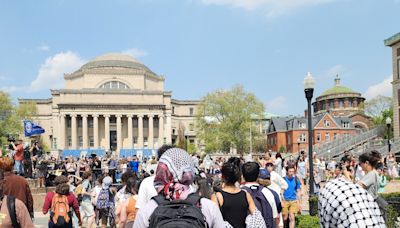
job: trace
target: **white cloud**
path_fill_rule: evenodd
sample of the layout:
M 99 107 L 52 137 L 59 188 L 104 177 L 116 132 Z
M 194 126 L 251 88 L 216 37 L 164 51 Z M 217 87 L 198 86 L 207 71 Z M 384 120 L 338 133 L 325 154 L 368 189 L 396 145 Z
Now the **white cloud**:
M 373 85 L 369 87 L 368 88 L 364 94 L 364 96 L 367 100 L 375 97 L 379 95 L 392 97 L 392 87 L 391 83 L 392 81 L 393 75 L 391 75 L 385 79 L 381 82 L 377 84 Z
M 78 69 L 87 61 L 83 59 L 77 54 L 70 51 L 58 53 L 51 57 L 47 58 L 40 68 L 37 76 L 35 80 L 31 82 L 29 90 L 32 92 L 57 88 L 62 88 L 64 81 L 63 77 L 64 73 L 69 73 Z
M 40 51 L 49 51 L 50 49 L 50 47 L 49 46 L 45 44 L 42 44 L 36 47 L 36 49 Z
M 287 106 L 286 102 L 286 98 L 282 96 L 278 96 L 267 102 L 266 109 L 267 107 L 268 112 L 273 111 L 273 112 L 280 111 L 283 109 L 285 109 Z
M 122 53 L 132 56 L 136 58 L 141 58 L 139 57 L 147 56 L 148 54 L 147 52 L 136 48 L 133 48 L 129 49 L 122 51 Z
M 336 0 L 201 0 L 201 2 L 207 5 L 226 5 L 231 6 L 237 8 L 242 8 L 249 11 L 253 10 L 260 9 L 265 11 L 268 17 L 274 17 L 289 13 L 295 10 L 306 7 L 329 3 Z
M 0 81 L 6 81 L 8 78 L 6 76 L 0 75 Z

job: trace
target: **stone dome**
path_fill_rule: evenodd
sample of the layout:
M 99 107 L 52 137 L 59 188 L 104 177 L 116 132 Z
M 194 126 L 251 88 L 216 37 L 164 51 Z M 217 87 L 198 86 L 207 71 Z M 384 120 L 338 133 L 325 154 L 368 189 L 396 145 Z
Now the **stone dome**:
M 82 66 L 80 70 L 86 70 L 104 68 L 126 68 L 131 69 L 144 70 L 153 74 L 154 74 L 150 69 L 131 56 L 126 54 L 118 53 L 106 53 L 108 54 L 101 55 L 95 58 L 84 65 Z

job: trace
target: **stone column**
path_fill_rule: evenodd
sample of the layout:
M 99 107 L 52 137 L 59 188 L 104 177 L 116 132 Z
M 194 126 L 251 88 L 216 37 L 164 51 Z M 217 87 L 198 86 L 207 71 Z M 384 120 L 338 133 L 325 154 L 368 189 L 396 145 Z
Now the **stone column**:
M 164 143 L 164 119 L 163 115 L 159 115 L 159 131 L 158 146 L 161 147 Z
M 143 115 L 138 115 L 138 148 L 141 149 L 144 147 L 143 130 Z
M 71 149 L 77 149 L 77 120 L 77 116 L 76 114 L 72 114 L 71 117 L 71 138 L 72 144 Z
M 122 115 L 116 115 L 117 121 L 117 152 L 119 152 L 122 147 L 122 119 L 121 121 Z
M 128 149 L 132 149 L 133 147 L 133 119 L 132 121 L 133 115 L 129 115 L 127 116 L 128 118 Z
M 154 115 L 148 115 L 149 123 L 148 127 L 149 127 L 148 145 L 148 147 L 151 149 L 153 149 L 154 145 L 154 135 L 153 130 L 154 132 L 153 121 Z
M 88 115 L 84 114 L 86 115 L 82 115 L 82 130 L 83 144 L 82 148 L 85 149 L 89 148 L 88 147 Z
M 95 114 L 97 115 L 93 115 L 93 132 L 94 144 L 94 148 L 97 149 L 99 148 L 99 126 L 98 119 L 99 115 Z
M 66 116 L 65 114 L 61 114 L 60 117 L 60 126 L 59 141 L 60 141 L 58 149 L 64 150 L 65 148 L 66 150 Z
M 166 115 L 166 127 L 165 131 L 166 137 L 166 142 L 167 144 L 171 144 L 172 142 L 172 134 L 171 130 L 172 132 L 171 114 L 169 113 L 167 114 Z
M 105 121 L 105 143 L 106 141 L 105 149 L 107 152 L 110 148 L 110 115 L 104 115 Z

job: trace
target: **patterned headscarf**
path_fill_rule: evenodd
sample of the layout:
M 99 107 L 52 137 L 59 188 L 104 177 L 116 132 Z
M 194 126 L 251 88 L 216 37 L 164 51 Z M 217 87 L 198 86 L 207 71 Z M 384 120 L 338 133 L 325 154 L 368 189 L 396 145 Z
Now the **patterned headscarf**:
M 165 152 L 159 160 L 156 172 L 154 183 L 155 188 L 158 193 L 162 193 L 167 199 L 176 200 L 182 200 L 186 199 L 191 192 L 189 186 L 193 183 L 195 175 L 195 169 L 190 156 L 186 151 L 178 148 L 171 148 Z

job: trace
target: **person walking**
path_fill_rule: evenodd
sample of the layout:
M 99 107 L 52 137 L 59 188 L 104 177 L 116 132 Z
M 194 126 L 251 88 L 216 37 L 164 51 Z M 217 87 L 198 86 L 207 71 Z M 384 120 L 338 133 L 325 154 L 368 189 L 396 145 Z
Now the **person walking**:
M 138 210 L 133 227 L 136 228 L 157 227 L 158 222 L 162 221 L 167 223 L 180 223 L 182 227 L 196 227 L 193 225 L 189 225 L 180 219 L 171 215 L 176 212 L 174 208 L 167 209 L 166 205 L 175 204 L 183 201 L 191 211 L 191 223 L 197 225 L 197 227 L 206 227 L 205 221 L 210 228 L 224 228 L 224 222 L 220 211 L 215 203 L 208 199 L 198 197 L 190 187 L 194 180 L 196 170 L 193 165 L 190 155 L 184 150 L 176 148 L 171 148 L 164 153 L 159 160 L 154 183 L 158 195 Z M 160 215 L 161 212 L 166 212 L 161 216 Z M 169 215 L 167 220 L 164 216 Z M 184 213 L 189 211 L 178 211 Z
M 131 197 L 121 205 L 121 212 L 117 214 L 120 214 L 120 227 L 131 228 L 133 228 L 132 227 L 134 223 L 137 211 L 135 205 L 137 201 L 137 190 L 136 188 L 137 182 L 136 178 L 132 177 L 130 177 L 127 182 L 126 187 L 126 192 L 130 193 Z
M 237 228 L 246 228 L 246 218 L 248 214 L 253 214 L 256 208 L 255 204 L 250 194 L 240 189 L 236 184 L 236 183 L 240 181 L 241 173 L 238 166 L 235 163 L 227 162 L 223 164 L 221 171 L 223 183 L 222 190 L 212 195 L 211 200 L 215 202 L 220 208 L 224 220 L 234 227 Z
M 78 225 L 81 226 L 82 224 L 79 208 L 78 202 L 74 194 L 70 190 L 69 179 L 65 176 L 57 176 L 54 181 L 56 188 L 55 192 L 48 192 L 45 198 L 42 210 L 43 214 L 47 214 L 50 209 L 50 217 L 48 227 L 51 228 L 73 228 L 73 213 L 71 209 L 74 211 L 78 219 Z
M 376 168 L 381 159 L 379 152 L 372 150 L 373 151 L 366 152 L 360 155 L 359 158 L 359 165 L 365 173 L 361 180 L 357 182 L 360 186 L 368 191 L 374 199 L 376 199 L 378 195 L 377 195 L 379 187 L 379 174 L 376 170 Z
M 284 223 L 289 217 L 289 226 L 290 228 L 294 228 L 295 226 L 295 216 L 300 210 L 302 193 L 301 195 L 301 184 L 295 174 L 295 167 L 293 166 L 287 166 L 286 169 L 287 176 L 283 177 L 286 182 L 288 186 L 288 188 L 284 191 L 282 196 L 283 200 L 283 207 L 282 211 L 283 219 Z

